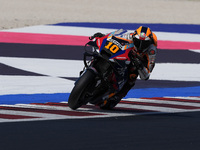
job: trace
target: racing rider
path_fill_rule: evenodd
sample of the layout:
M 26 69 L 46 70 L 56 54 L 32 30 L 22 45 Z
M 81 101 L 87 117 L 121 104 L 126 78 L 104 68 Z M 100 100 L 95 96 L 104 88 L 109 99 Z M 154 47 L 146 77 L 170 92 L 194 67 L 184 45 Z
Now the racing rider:
M 128 80 L 123 87 L 117 94 L 101 103 L 100 106 L 103 109 L 110 109 L 112 108 L 119 103 L 122 98 L 126 96 L 128 92 L 135 84 L 135 82 L 138 76 L 143 80 L 148 80 L 151 73 L 155 65 L 155 59 L 157 51 L 157 38 L 155 34 L 153 33 L 149 27 L 140 26 L 140 27 L 133 32 L 127 32 L 120 36 L 122 38 L 129 40 L 134 43 L 134 48 L 129 52 L 129 56 L 132 62 L 128 67 L 129 67 L 128 72 L 129 70 L 129 78 Z M 93 35 L 93 36 L 89 38 L 92 39 L 96 37 L 102 37 L 105 35 L 99 32 Z

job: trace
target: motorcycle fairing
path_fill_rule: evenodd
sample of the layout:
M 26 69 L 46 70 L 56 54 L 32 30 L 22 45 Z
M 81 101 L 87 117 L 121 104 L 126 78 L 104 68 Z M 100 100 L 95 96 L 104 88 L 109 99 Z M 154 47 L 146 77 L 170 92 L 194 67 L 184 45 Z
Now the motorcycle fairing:
M 106 48 L 110 53 L 111 51 L 111 57 L 108 59 L 113 59 L 126 60 L 130 61 L 130 60 L 128 56 L 129 51 L 134 47 L 134 45 L 131 41 L 124 38 L 122 38 L 123 34 L 127 32 L 126 30 L 121 29 L 116 31 L 115 31 L 108 34 L 100 38 L 97 38 L 96 43 L 99 49 L 99 52 Z

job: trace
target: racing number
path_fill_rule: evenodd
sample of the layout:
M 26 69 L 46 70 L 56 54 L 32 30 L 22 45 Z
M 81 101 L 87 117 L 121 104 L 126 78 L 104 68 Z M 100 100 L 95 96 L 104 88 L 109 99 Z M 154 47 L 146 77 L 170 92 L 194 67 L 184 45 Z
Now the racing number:
M 110 50 L 112 53 L 116 53 L 119 49 L 119 47 L 111 42 L 109 42 L 108 45 L 105 46 L 105 48 Z

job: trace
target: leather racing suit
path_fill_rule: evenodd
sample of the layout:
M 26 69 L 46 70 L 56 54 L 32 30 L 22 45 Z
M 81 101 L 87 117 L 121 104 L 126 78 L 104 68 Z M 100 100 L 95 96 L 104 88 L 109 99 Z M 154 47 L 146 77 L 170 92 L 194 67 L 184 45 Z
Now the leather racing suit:
M 137 78 L 140 77 L 140 79 L 144 80 L 148 80 L 153 69 L 155 65 L 155 61 L 157 52 L 157 39 L 156 35 L 152 32 L 151 40 L 152 42 L 149 47 L 145 49 L 141 52 L 138 52 L 136 47 L 134 45 L 134 47 L 131 52 L 130 50 L 129 56 L 131 59 L 132 63 L 129 64 L 128 68 L 128 72 L 129 78 L 120 91 L 112 97 L 105 101 L 104 103 L 100 104 L 100 107 L 102 108 L 109 109 L 105 106 L 109 103 L 113 103 L 110 105 L 111 104 L 107 105 L 112 108 L 119 103 L 119 102 L 122 98 L 126 96 L 129 91 L 135 84 Z M 125 39 L 133 42 L 133 37 L 134 33 L 132 32 L 127 32 L 123 34 L 116 37 L 124 38 Z M 94 34 L 91 38 L 99 37 L 103 37 L 105 35 L 104 34 L 97 32 L 99 33 Z

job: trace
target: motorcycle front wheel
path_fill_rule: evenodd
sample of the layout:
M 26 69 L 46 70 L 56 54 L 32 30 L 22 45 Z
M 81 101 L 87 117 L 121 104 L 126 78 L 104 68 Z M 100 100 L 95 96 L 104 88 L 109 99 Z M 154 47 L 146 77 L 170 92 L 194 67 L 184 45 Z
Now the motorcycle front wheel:
M 86 99 L 84 98 L 86 93 L 87 93 L 87 89 L 90 88 L 90 84 L 91 86 L 94 82 L 95 76 L 96 76 L 94 72 L 90 70 L 86 70 L 86 72 L 77 80 L 73 89 L 72 90 L 68 100 L 68 104 L 70 108 L 74 110 L 80 107 L 86 103 L 87 103 Z

